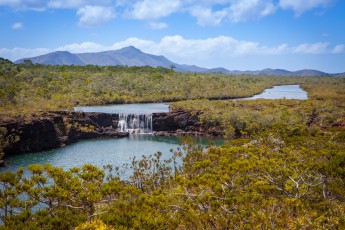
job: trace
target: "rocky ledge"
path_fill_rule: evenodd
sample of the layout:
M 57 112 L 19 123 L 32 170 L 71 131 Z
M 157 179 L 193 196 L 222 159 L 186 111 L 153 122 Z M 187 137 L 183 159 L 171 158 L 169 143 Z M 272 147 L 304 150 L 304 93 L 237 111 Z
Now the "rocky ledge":
M 0 117 L 0 155 L 2 152 L 7 156 L 13 154 L 35 152 L 57 148 L 76 141 L 82 139 L 105 137 L 125 137 L 129 135 L 128 133 L 118 132 L 119 114 L 72 112 L 55 111 L 42 113 L 38 115 L 12 117 L 8 118 L 4 117 Z M 177 110 L 164 113 L 154 113 L 152 117 L 153 131 L 155 135 L 167 136 L 176 135 L 220 136 L 224 134 L 219 129 L 204 127 L 200 121 L 200 112 L 193 113 L 183 110 Z
M 118 119 L 119 118 L 117 114 L 94 113 L 72 112 L 48 112 L 37 115 L 33 115 L 29 117 L 22 117 L 8 118 L 0 117 L 0 151 L 8 155 L 22 153 L 35 152 L 57 148 L 76 141 L 80 139 L 96 138 L 101 137 L 123 137 L 128 136 L 128 133 L 117 132 Z
M 152 118 L 153 122 L 153 130 L 155 135 L 165 136 L 180 135 L 185 135 L 208 136 L 221 136 L 224 134 L 221 130 L 213 128 L 209 128 L 202 125 L 199 118 L 201 114 L 200 112 L 192 113 L 188 111 L 182 110 L 176 110 L 165 113 L 154 113 Z

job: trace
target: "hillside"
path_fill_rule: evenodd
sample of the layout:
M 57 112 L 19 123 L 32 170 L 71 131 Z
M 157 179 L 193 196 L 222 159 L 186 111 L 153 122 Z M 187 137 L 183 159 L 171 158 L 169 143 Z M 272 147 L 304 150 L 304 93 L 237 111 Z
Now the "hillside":
M 115 66 L 119 65 L 124 66 L 148 66 L 155 67 L 159 66 L 167 68 L 170 68 L 174 66 L 174 71 L 189 72 L 214 73 L 241 75 L 253 75 L 298 76 L 344 76 L 345 73 L 332 74 L 310 69 L 306 69 L 295 71 L 289 71 L 282 69 L 273 69 L 267 68 L 262 70 L 250 71 L 229 70 L 222 67 L 208 69 L 194 65 L 179 64 L 171 61 L 162 55 L 159 56 L 145 53 L 138 49 L 132 46 L 131 46 L 116 50 L 91 53 L 76 53 L 76 54 L 65 51 L 58 51 L 35 57 L 24 58 L 16 61 L 17 65 L 27 59 L 31 60 L 33 63 L 49 65 L 79 65 L 83 66 L 87 65 L 110 66 Z

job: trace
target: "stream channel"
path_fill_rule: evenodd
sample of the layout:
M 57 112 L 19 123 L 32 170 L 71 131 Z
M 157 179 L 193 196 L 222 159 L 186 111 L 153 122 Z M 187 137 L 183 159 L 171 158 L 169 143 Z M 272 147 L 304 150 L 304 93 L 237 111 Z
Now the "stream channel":
M 75 111 L 113 113 L 120 114 L 119 130 L 126 131 L 132 133 L 129 137 L 123 138 L 108 138 L 85 140 L 60 148 L 36 153 L 30 153 L 10 156 L 6 158 L 6 162 L 8 162 L 8 166 L 0 168 L 0 172 L 9 171 L 14 171 L 21 167 L 26 167 L 31 164 L 43 164 L 48 163 L 66 169 L 73 167 L 79 167 L 85 164 L 90 163 L 96 166 L 101 167 L 108 164 L 116 166 L 120 166 L 126 163 L 130 163 L 131 158 L 136 157 L 137 159 L 144 155 L 154 154 L 158 151 L 163 152 L 162 159 L 166 159 L 172 156 L 171 149 L 176 150 L 179 146 L 179 137 L 168 137 L 152 136 L 152 113 L 165 112 L 169 111 L 169 103 L 148 103 L 146 104 L 128 104 L 116 105 L 94 106 L 76 107 Z M 300 88 L 299 85 L 283 85 L 267 89 L 262 93 L 249 98 L 235 99 L 236 100 L 271 99 L 292 99 L 305 100 L 308 98 L 307 93 Z M 220 145 L 223 143 L 223 139 L 217 139 L 201 137 L 197 137 L 195 141 L 205 147 L 210 141 Z

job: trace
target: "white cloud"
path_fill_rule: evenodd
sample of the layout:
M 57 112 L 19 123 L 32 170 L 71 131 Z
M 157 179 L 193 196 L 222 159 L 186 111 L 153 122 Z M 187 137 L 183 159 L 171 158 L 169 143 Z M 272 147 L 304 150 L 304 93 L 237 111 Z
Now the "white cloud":
M 7 6 L 19 9 L 38 10 L 42 10 L 50 8 L 70 8 L 77 9 L 83 7 L 87 5 L 98 5 L 107 6 L 111 5 L 113 1 L 111 0 L 0 0 L 0 6 Z
M 51 8 L 77 8 L 82 7 L 88 4 L 93 4 L 91 3 L 85 3 L 85 1 L 79 0 L 50 0 L 47 4 L 48 7 Z
M 47 6 L 50 8 L 72 8 L 76 9 L 84 7 L 88 5 L 108 6 L 109 6 L 113 3 L 112 2 L 111 0 L 50 0 L 49 2 L 48 0 Z
M 256 20 L 274 14 L 278 9 L 289 10 L 293 10 L 297 16 L 306 11 L 317 8 L 330 6 L 335 0 L 212 0 L 117 0 L 0 0 L 0 6 L 8 6 L 15 9 L 26 10 L 66 9 L 71 9 L 76 10 L 79 20 L 79 24 L 85 26 L 96 25 L 101 24 L 113 19 L 116 11 L 119 17 L 129 18 L 146 21 L 150 28 L 157 29 L 166 28 L 167 24 L 157 23 L 161 18 L 167 17 L 172 14 L 189 14 L 194 17 L 199 25 L 206 26 L 215 26 L 225 22 L 237 23 L 245 21 Z
M 60 51 L 64 50 L 74 53 L 97 52 L 109 50 L 114 50 L 130 46 L 134 46 L 146 53 L 158 55 L 163 55 L 176 63 L 193 64 L 205 67 L 215 67 L 222 66 L 231 69 L 237 68 L 248 69 L 260 68 L 258 62 L 262 68 L 271 67 L 273 62 L 277 68 L 283 68 L 288 65 L 291 68 L 312 68 L 310 60 L 317 58 L 321 59 L 330 55 L 345 55 L 345 44 L 331 45 L 328 43 L 307 43 L 294 46 L 290 46 L 287 44 L 282 44 L 275 46 L 267 46 L 254 41 L 239 40 L 228 36 L 221 36 L 204 39 L 188 39 L 178 35 L 173 36 L 165 36 L 159 41 L 146 40 L 134 37 L 108 45 L 103 45 L 91 42 L 76 43 L 70 44 L 53 49 L 25 49 L 21 48 L 7 49 L 0 49 L 0 56 L 7 58 L 11 60 L 16 60 L 21 58 L 35 56 L 55 51 Z M 322 65 L 326 65 L 324 60 Z
M 91 52 L 96 52 L 103 51 L 107 50 L 107 47 L 104 46 L 96 43 L 90 42 L 85 42 L 81 43 L 74 43 L 59 47 L 54 50 L 55 51 L 68 51 L 72 53 L 76 53 Z
M 332 51 L 332 53 L 336 54 L 340 54 L 345 52 L 345 45 L 338 45 L 334 47 Z
M 0 0 L 0 6 L 7 6 L 23 10 L 21 9 L 34 10 L 41 11 L 46 9 L 46 1 L 44 0 Z
M 325 7 L 329 6 L 335 1 L 333 0 L 288 0 L 280 0 L 279 2 L 279 6 L 283 9 L 291 9 L 294 11 L 295 11 L 296 16 L 298 16 L 304 12 L 314 8 Z
M 153 29 L 157 30 L 164 29 L 168 28 L 168 25 L 166 23 L 160 22 L 150 22 L 149 25 L 150 28 Z
M 10 27 L 14 30 L 18 30 L 23 28 L 23 24 L 21 22 L 17 22 L 15 23 Z
M 17 9 L 38 10 L 36 9 L 44 10 L 49 8 L 62 9 L 78 9 L 83 7 L 87 5 L 94 5 L 107 6 L 118 5 L 116 2 L 115 5 L 113 0 L 0 0 L 0 6 L 7 6 L 12 7 Z
M 132 37 L 127 39 L 126 40 L 114 43 L 109 49 L 115 50 L 118 49 L 130 46 L 134 46 L 140 49 L 142 49 L 142 51 L 144 51 L 148 52 L 148 50 L 146 50 L 146 48 L 151 47 L 151 48 L 158 44 L 153 41 L 141 39 L 136 37 Z M 157 52 L 152 52 L 152 54 L 157 54 Z
M 109 21 L 114 18 L 115 18 L 115 15 L 111 7 L 95 6 L 87 5 L 77 11 L 77 15 L 80 17 L 79 20 L 79 25 L 84 26 L 95 26 Z
M 229 17 L 230 21 L 235 23 L 237 22 L 246 21 L 250 20 L 257 19 L 267 16 L 274 13 L 276 9 L 275 5 L 273 4 L 271 0 L 236 0 L 229 8 Z
M 137 1 L 134 5 L 132 9 L 128 12 L 129 17 L 141 20 L 153 20 L 168 16 L 173 13 L 179 11 L 177 10 L 181 9 L 181 5 L 180 0 L 144 0 L 142 1 Z
M 254 41 L 246 41 L 240 40 L 227 36 L 221 36 L 205 39 L 187 39 L 178 35 L 173 36 L 165 36 L 158 43 L 150 40 L 146 40 L 134 37 L 123 41 L 117 42 L 110 46 L 104 46 L 94 43 L 87 43 L 73 44 L 58 48 L 61 50 L 65 50 L 78 53 L 83 52 L 91 52 L 120 49 L 129 46 L 134 46 L 145 52 L 158 55 L 164 55 L 170 59 L 179 63 L 196 64 L 205 62 L 215 62 L 209 60 L 217 60 L 253 56 L 273 56 L 290 54 L 297 55 L 315 55 L 324 54 L 345 53 L 345 45 L 339 45 L 332 47 L 327 43 L 307 43 L 294 46 L 290 46 L 286 44 L 282 44 L 275 46 L 266 46 Z
M 190 6 L 189 11 L 191 15 L 196 17 L 199 25 L 218 25 L 225 21 L 236 23 L 244 21 L 256 20 L 269 15 L 274 14 L 277 8 L 274 4 L 272 0 L 227 0 L 229 1 L 223 0 L 225 1 L 219 1 L 216 3 L 209 1 L 201 1 L 196 5 Z M 212 10 L 212 6 L 218 6 L 218 10 Z
M 43 48 L 29 49 L 25 48 L 21 48 L 15 47 L 17 48 L 10 49 L 4 48 L 0 48 L 0 57 L 3 57 L 13 61 L 23 58 L 32 57 L 40 55 L 45 54 L 52 51 L 49 49 Z
M 194 6 L 196 7 L 192 7 L 190 10 L 191 15 L 197 18 L 197 20 L 198 24 L 203 26 L 210 25 L 219 25 L 227 14 L 226 11 L 222 10 L 218 11 L 212 11 L 210 8 L 201 6 Z
M 313 54 L 322 54 L 329 53 L 332 51 L 330 50 L 329 49 L 329 43 L 314 43 L 310 44 L 308 43 L 304 43 L 306 44 L 301 44 L 296 47 L 293 47 L 292 50 L 295 53 Z

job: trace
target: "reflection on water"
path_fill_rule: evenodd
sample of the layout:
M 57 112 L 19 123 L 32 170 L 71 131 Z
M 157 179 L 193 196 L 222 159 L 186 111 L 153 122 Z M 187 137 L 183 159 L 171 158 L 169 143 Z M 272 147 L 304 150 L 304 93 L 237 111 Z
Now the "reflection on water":
M 134 157 L 139 158 L 143 155 L 148 155 L 153 154 L 159 151 L 163 153 L 162 159 L 166 159 L 172 156 L 170 149 L 176 150 L 180 146 L 178 137 L 163 137 L 148 135 L 132 135 L 126 138 L 117 138 L 84 140 L 58 149 L 36 153 L 30 153 L 6 157 L 5 159 L 9 166 L 0 169 L 0 172 L 7 171 L 14 171 L 20 167 L 26 167 L 31 164 L 43 164 L 48 163 L 54 166 L 61 167 L 67 169 L 73 167 L 79 167 L 88 163 L 101 167 L 109 164 L 117 166 L 120 166 L 125 163 L 129 163 L 130 159 Z M 209 143 L 210 139 L 199 137 L 195 139 L 197 143 L 205 146 Z M 213 141 L 219 145 L 223 142 L 221 139 L 211 139 Z
M 92 106 L 86 106 L 74 107 L 74 111 L 93 112 L 113 113 L 116 114 L 149 114 L 163 112 L 168 112 L 169 110 L 169 103 L 144 103 L 142 104 L 120 104 L 114 105 Z
M 292 99 L 303 100 L 307 100 L 308 98 L 307 92 L 301 89 L 299 85 L 283 85 L 281 86 L 275 86 L 272 88 L 264 90 L 263 93 L 248 98 L 234 99 L 237 100 L 246 100 L 265 99 Z
M 11 170 L 15 170 L 20 167 L 25 167 L 31 164 L 40 164 L 49 163 L 55 166 L 67 169 L 73 167 L 79 167 L 85 164 L 90 163 L 100 167 L 110 164 L 117 166 L 128 163 L 131 158 L 135 157 L 139 158 L 143 155 L 148 155 L 153 154 L 159 151 L 163 153 L 162 159 L 170 158 L 171 154 L 170 149 L 176 150 L 179 146 L 179 139 L 176 137 L 163 137 L 148 135 L 133 135 L 126 138 L 115 139 L 111 138 L 107 139 L 102 139 L 86 140 L 54 150 L 36 153 L 31 153 L 6 157 L 5 159 L 10 165 L 4 168 L 0 168 L 0 172 Z M 132 104 L 95 106 L 75 107 L 76 111 L 94 112 L 115 113 L 121 114 L 125 113 L 130 114 L 149 114 L 159 112 L 169 112 L 169 104 L 163 103 L 149 103 L 147 104 Z M 275 87 L 266 90 L 261 94 L 249 98 L 237 99 L 240 100 L 249 100 L 261 98 L 266 99 L 295 99 L 304 100 L 308 98 L 307 93 L 301 89 L 299 85 L 284 85 Z M 196 138 L 198 144 L 207 145 L 210 140 L 209 138 Z M 216 139 L 210 139 L 220 145 L 223 140 Z
M 169 103 L 144 103 L 142 104 L 121 104 L 113 105 L 91 106 L 86 106 L 74 107 L 75 111 L 94 112 L 99 112 L 121 114 L 149 114 L 163 112 L 169 112 Z M 308 99 L 307 92 L 301 89 L 299 85 L 282 85 L 280 86 L 275 86 L 271 88 L 264 90 L 263 93 L 246 98 L 236 99 L 233 100 L 242 100 L 265 99 L 293 99 L 304 100 Z

